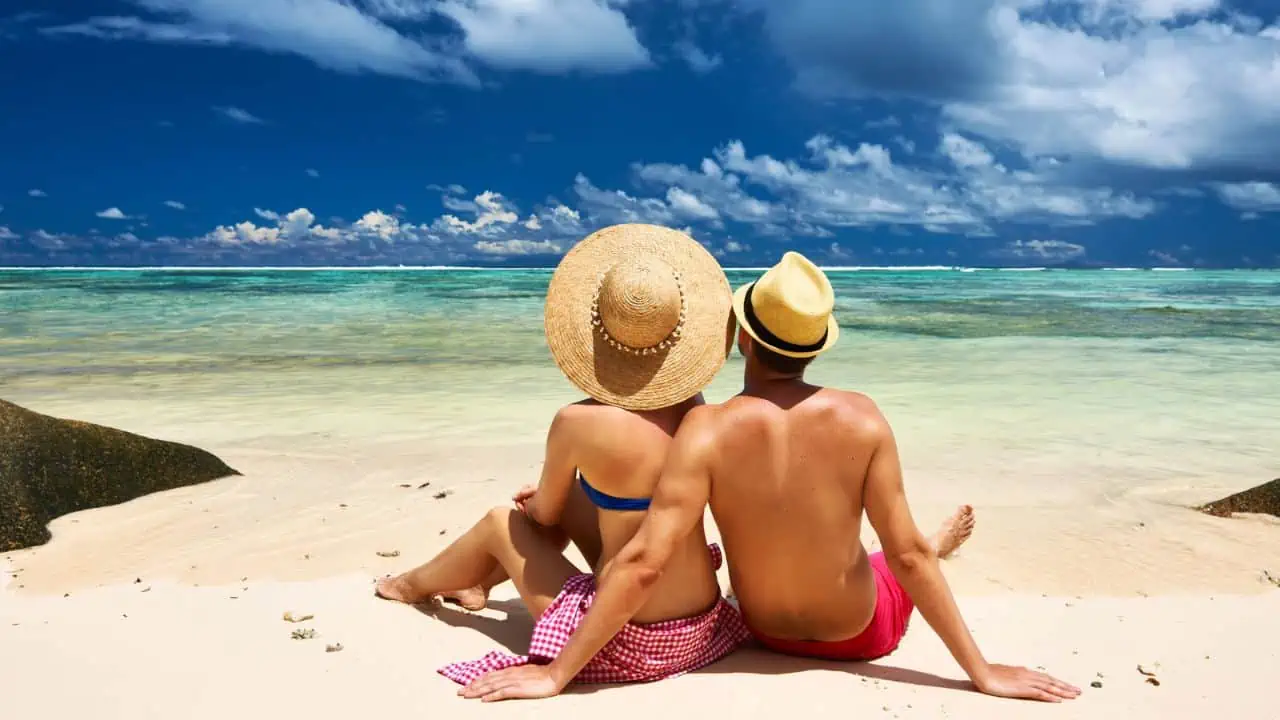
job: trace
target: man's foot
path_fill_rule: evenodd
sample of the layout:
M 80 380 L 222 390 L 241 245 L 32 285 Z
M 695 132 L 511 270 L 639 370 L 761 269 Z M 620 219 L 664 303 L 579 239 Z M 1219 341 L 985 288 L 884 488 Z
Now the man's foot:
M 448 602 L 456 604 L 469 611 L 477 611 L 485 609 L 487 605 L 488 594 L 482 585 L 458 591 L 443 593 L 439 596 Z
M 945 520 L 939 529 L 931 539 L 931 543 L 940 559 L 945 559 L 957 550 L 971 535 L 975 526 L 975 517 L 973 507 L 969 505 L 962 505 L 952 516 Z
M 403 574 L 395 577 L 387 577 L 380 580 L 375 584 L 375 594 L 385 599 L 408 604 L 421 604 L 430 602 L 433 597 L 429 594 L 423 594 L 416 591 Z

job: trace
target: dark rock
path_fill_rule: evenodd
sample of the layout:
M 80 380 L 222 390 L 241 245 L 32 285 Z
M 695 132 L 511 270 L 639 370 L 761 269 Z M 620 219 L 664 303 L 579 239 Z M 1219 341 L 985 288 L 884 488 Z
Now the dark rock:
M 0 399 L 0 552 L 40 545 L 51 539 L 45 524 L 60 516 L 82 510 L 114 505 L 153 493 L 241 474 L 210 453 L 191 446 L 153 439 L 99 425 L 45 416 Z
M 1220 517 L 1229 517 L 1235 512 L 1268 514 L 1280 518 L 1280 478 L 1202 506 L 1197 508 L 1203 512 Z

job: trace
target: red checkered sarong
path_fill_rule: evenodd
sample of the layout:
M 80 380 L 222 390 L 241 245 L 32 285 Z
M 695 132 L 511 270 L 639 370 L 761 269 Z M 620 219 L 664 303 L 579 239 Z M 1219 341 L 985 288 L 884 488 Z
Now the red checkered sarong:
M 713 608 L 697 616 L 648 624 L 628 623 L 583 669 L 573 681 L 580 683 L 610 683 L 649 682 L 676 676 L 708 665 L 735 651 L 750 635 L 738 610 L 721 597 Z M 440 674 L 464 686 L 490 672 L 526 664 L 547 664 L 559 654 L 590 608 L 596 592 L 595 575 L 587 573 L 573 576 L 565 584 L 561 592 L 535 624 L 528 655 L 520 656 L 494 651 L 477 660 L 454 663 L 439 669 Z M 709 547 L 716 570 L 724 559 L 720 548 L 713 543 Z

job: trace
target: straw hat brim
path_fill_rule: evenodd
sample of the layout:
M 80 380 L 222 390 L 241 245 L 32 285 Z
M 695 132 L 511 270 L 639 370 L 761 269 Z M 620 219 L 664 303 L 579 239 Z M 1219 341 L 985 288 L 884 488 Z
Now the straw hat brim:
M 781 349 L 760 338 L 757 331 L 746 318 L 745 309 L 745 302 L 747 293 L 754 281 L 742 286 L 735 291 L 733 297 L 733 309 L 738 323 L 754 341 L 774 352 L 787 357 L 800 358 L 814 357 L 828 350 L 836 344 L 840 334 L 840 328 L 834 313 L 828 318 L 828 327 L 825 341 L 821 347 L 812 351 L 798 352 Z
M 733 346 L 734 334 L 731 285 L 717 260 L 701 245 L 683 232 L 655 225 L 625 224 L 604 228 L 583 239 L 564 256 L 550 280 L 544 311 L 544 328 L 549 349 L 557 366 L 578 389 L 600 402 L 632 410 L 649 410 L 680 404 L 705 388 L 724 364 Z M 637 257 L 661 259 L 679 273 L 686 318 L 679 338 L 669 347 L 647 355 L 632 354 L 612 346 L 593 324 L 592 306 L 602 275 L 616 264 Z

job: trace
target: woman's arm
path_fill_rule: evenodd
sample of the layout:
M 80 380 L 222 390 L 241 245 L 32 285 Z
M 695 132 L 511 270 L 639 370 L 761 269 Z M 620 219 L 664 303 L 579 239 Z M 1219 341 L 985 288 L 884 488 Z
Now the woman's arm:
M 524 504 L 524 511 L 533 521 L 543 526 L 555 526 L 559 524 L 576 472 L 576 462 L 572 451 L 575 432 L 582 420 L 581 416 L 583 408 L 577 405 L 569 405 L 559 410 L 554 418 L 548 431 L 543 467 L 536 493 Z

